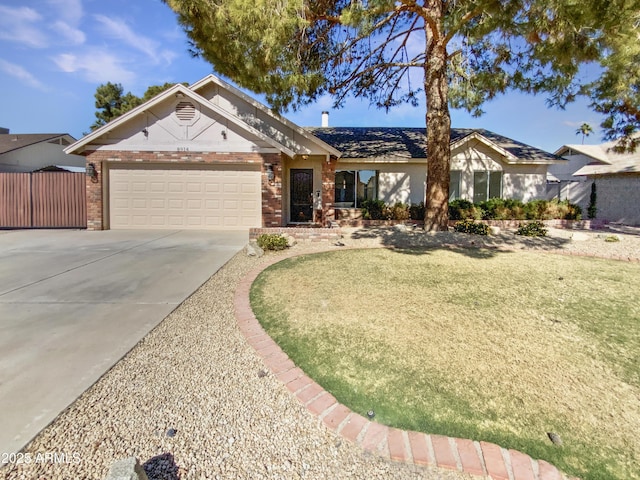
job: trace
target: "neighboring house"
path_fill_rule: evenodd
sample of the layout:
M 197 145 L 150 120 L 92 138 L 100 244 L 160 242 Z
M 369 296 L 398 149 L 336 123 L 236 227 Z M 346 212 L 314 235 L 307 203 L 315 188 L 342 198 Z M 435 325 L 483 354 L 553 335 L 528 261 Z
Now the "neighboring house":
M 378 198 L 390 203 L 398 201 L 417 203 L 424 200 L 426 179 L 425 130 L 416 128 L 302 128 L 275 114 L 267 107 L 214 76 L 210 75 L 188 87 L 178 84 L 66 148 L 66 153 L 86 155 L 88 228 L 164 228 L 227 229 L 251 227 L 267 227 L 316 222 L 325 224 L 335 218 L 337 210 L 356 209 L 363 199 Z M 477 201 L 496 196 L 528 200 L 545 197 L 547 169 L 549 165 L 566 161 L 553 155 L 484 130 L 452 130 L 451 198 L 466 198 Z
M 12 134 L 6 129 L 1 129 L 6 133 L 0 133 L 0 172 L 31 172 L 43 169 L 50 169 L 57 167 L 64 170 L 76 170 L 85 167 L 85 158 L 79 155 L 68 155 L 64 154 L 64 148 L 75 142 L 75 138 L 67 134 Z
M 629 225 L 640 225 L 640 150 L 633 153 L 616 153 L 613 149 L 617 142 L 613 141 L 597 145 L 565 145 L 556 151 L 556 155 L 562 156 L 570 162 L 564 165 L 555 165 L 549 168 L 549 173 L 556 177 L 557 182 L 550 182 L 549 189 L 550 196 L 570 201 L 579 205 L 582 209 L 584 218 L 589 206 L 592 182 L 596 182 L 596 218 L 603 221 L 623 223 Z

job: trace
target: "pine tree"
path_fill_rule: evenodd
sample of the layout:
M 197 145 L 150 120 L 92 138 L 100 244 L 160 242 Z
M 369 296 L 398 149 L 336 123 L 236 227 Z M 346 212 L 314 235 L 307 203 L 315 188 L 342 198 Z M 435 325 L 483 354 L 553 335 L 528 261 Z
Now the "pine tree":
M 265 95 L 274 109 L 297 108 L 330 93 L 339 107 L 348 96 L 367 98 L 373 105 L 387 109 L 406 102 L 417 106 L 422 95 L 426 96 L 427 178 L 425 229 L 446 230 L 447 221 L 450 155 L 450 106 L 481 115 L 483 103 L 513 89 L 531 93 L 547 93 L 549 104 L 561 107 L 581 96 L 591 98 L 594 108 L 608 115 L 604 134 L 623 131 L 629 137 L 640 125 L 640 45 L 638 41 L 640 0 L 620 0 L 613 2 L 594 0 L 349 0 L 164 0 L 176 13 L 191 41 L 191 53 L 210 62 L 217 72 L 232 79 L 240 86 Z M 595 63 L 601 67 L 601 77 L 588 82 L 580 73 L 582 66 Z

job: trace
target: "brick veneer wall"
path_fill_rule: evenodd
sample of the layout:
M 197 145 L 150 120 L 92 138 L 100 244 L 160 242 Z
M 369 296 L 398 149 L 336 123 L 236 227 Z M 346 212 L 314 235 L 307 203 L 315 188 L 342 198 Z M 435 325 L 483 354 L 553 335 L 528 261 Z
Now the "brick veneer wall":
M 334 198 L 335 194 L 335 174 L 337 159 L 332 157 L 329 162 L 325 161 L 322 162 L 322 198 L 323 214 L 322 223 L 327 225 L 335 220 Z
M 87 177 L 86 189 L 87 209 L 87 229 L 92 230 L 101 230 L 105 228 L 104 216 L 105 212 L 104 203 L 107 199 L 103 198 L 104 164 L 116 165 L 120 163 L 135 164 L 143 164 L 147 163 L 172 165 L 189 164 L 261 164 L 262 226 L 267 227 L 282 225 L 282 160 L 280 154 L 238 153 L 192 152 L 146 152 L 124 151 L 98 151 L 85 151 L 87 165 L 93 162 L 98 177 L 94 179 Z M 275 176 L 274 181 L 269 182 L 267 175 L 267 164 L 272 164 Z

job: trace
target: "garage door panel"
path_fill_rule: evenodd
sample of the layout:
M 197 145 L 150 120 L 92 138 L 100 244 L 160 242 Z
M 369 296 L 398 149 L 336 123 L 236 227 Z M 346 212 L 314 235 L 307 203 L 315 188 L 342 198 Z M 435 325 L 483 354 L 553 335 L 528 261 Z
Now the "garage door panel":
M 261 225 L 261 202 L 260 171 L 208 170 L 189 170 L 125 169 L 110 169 L 109 178 L 110 182 L 109 191 L 111 228 L 159 228 L 222 229 L 257 227 Z

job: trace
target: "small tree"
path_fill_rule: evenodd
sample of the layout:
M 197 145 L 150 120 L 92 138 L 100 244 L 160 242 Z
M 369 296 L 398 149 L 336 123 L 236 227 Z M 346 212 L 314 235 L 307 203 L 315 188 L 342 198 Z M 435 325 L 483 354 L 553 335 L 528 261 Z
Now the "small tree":
M 89 128 L 93 131 L 130 110 L 134 108 L 142 103 L 141 99 L 129 92 L 125 94 L 122 85 L 109 82 L 97 87 L 95 95 L 95 106 L 97 110 L 95 113 L 96 120 Z
M 596 183 L 594 180 L 591 186 L 590 200 L 587 212 L 588 212 L 588 219 L 592 219 L 596 218 L 597 211 L 596 202 L 597 202 Z
M 125 94 L 122 84 L 115 84 L 108 82 L 97 87 L 95 95 L 95 106 L 97 109 L 95 115 L 97 119 L 90 127 L 91 131 L 95 130 L 152 98 L 175 85 L 175 83 L 166 83 L 162 85 L 156 85 L 148 87 L 142 98 L 136 96 L 129 92 Z M 183 83 L 185 86 L 189 83 Z

